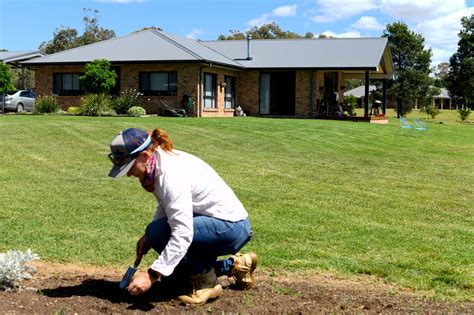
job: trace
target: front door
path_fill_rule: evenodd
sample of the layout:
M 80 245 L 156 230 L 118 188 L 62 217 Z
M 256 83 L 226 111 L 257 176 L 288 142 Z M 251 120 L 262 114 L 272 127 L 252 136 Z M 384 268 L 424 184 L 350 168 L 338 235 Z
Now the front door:
M 280 115 L 289 116 L 295 115 L 295 87 L 296 75 L 294 71 L 284 71 L 278 72 L 262 73 L 260 77 L 260 114 Z

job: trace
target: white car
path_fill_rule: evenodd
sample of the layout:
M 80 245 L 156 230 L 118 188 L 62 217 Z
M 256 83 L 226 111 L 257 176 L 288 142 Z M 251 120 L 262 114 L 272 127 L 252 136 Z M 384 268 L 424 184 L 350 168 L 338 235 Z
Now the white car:
M 0 96 L 0 109 L 4 107 L 5 111 L 14 111 L 18 113 L 25 111 L 34 111 L 35 101 L 36 94 L 32 91 L 26 90 L 19 90 L 17 91 L 7 92 L 5 96 L 5 102 L 3 102 L 3 98 L 4 97 Z

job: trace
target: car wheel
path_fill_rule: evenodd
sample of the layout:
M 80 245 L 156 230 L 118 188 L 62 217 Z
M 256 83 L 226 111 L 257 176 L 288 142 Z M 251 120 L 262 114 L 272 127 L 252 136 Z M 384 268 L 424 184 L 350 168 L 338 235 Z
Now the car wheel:
M 23 112 L 24 109 L 23 104 L 22 105 L 21 103 L 17 105 L 16 112 L 19 113 Z

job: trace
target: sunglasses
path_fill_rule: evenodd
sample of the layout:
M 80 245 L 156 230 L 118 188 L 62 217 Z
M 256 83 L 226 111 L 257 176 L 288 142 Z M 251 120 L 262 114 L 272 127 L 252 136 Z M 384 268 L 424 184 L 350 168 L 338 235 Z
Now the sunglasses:
M 112 163 L 116 166 L 121 166 L 126 164 L 133 160 L 135 157 L 136 159 L 137 154 L 129 155 L 118 154 L 111 152 L 113 153 L 108 154 L 108 157 Z

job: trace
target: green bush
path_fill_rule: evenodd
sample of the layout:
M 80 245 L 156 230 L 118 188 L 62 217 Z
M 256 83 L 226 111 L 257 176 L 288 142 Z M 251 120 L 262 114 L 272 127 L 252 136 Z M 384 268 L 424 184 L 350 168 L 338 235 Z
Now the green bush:
M 463 107 L 458 109 L 458 113 L 461 120 L 463 122 L 468 119 L 469 115 L 470 117 L 471 112 L 470 108 L 463 108 Z
M 431 104 L 424 107 L 419 111 L 424 112 L 431 118 L 434 119 L 440 112 L 440 111 L 435 105 Z
M 111 69 L 111 65 L 109 61 L 104 59 L 97 59 L 85 65 L 85 73 L 81 76 L 79 78 L 82 88 L 83 86 L 88 93 L 107 93 L 114 87 L 116 83 L 117 75 L 114 70 Z
M 38 97 L 37 98 L 35 104 L 35 112 L 38 113 L 55 113 L 59 111 L 60 107 L 59 102 L 57 97 L 52 95 L 48 96 L 49 95 L 43 95 Z
M 131 107 L 127 112 L 128 115 L 134 117 L 138 117 L 145 116 L 146 114 L 146 110 L 144 108 L 137 106 L 133 106 L 135 107 Z
M 351 94 L 351 95 L 344 97 L 344 100 L 347 105 L 346 104 L 347 108 L 348 115 L 353 115 L 354 111 L 357 106 L 357 97 Z
M 112 108 L 112 101 L 109 95 L 102 93 L 100 94 L 88 94 L 84 96 L 81 100 L 80 109 L 80 114 L 88 116 L 114 115 Z
M 81 109 L 80 107 L 72 106 L 67 109 L 67 113 L 70 114 L 77 115 L 81 113 Z
M 141 94 L 135 89 L 130 89 L 122 91 L 121 91 L 119 96 L 113 100 L 113 106 L 112 104 L 114 111 L 118 114 L 127 114 L 129 109 L 132 107 L 134 107 L 138 106 L 138 96 Z

